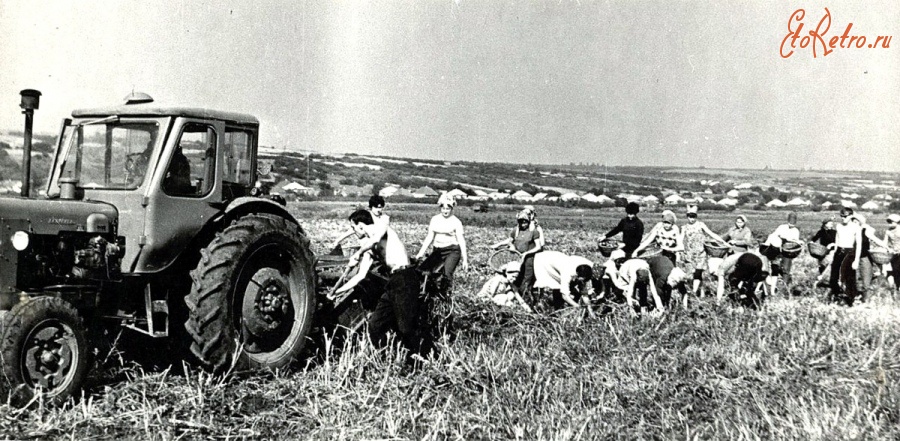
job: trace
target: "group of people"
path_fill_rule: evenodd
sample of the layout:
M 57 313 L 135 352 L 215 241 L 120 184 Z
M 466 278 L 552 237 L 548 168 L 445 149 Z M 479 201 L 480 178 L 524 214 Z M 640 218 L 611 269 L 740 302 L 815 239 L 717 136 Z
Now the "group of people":
M 590 259 L 543 250 L 543 231 L 534 240 L 537 231 L 533 208 L 528 207 L 519 214 L 520 226 L 510 234 L 510 238 L 493 246 L 516 244 L 516 250 L 524 253 L 521 262 L 512 262 L 506 269 L 507 291 L 501 292 L 503 275 L 494 278 L 482 288 L 481 296 L 492 295 L 496 303 L 532 308 L 535 303 L 532 288 L 549 288 L 553 296 L 552 304 L 558 307 L 587 305 L 598 299 L 626 301 L 637 310 L 664 310 L 675 297 L 687 308 L 689 295 L 704 297 L 704 279 L 710 274 L 716 281 L 716 299 L 722 301 L 729 285 L 731 296 L 745 305 L 756 307 L 769 295 L 775 294 L 779 279 L 791 288 L 793 262 L 804 246 L 795 212 L 788 213 L 786 221 L 760 241 L 755 240 L 745 215 L 736 215 L 733 226 L 720 236 L 699 219 L 698 206 L 688 206 L 685 214 L 687 221 L 679 227 L 676 214 L 668 209 L 662 212 L 660 221 L 645 234 L 644 222 L 638 217 L 641 208 L 634 202 L 625 206 L 626 216 L 600 239 L 601 246 L 621 234 L 621 240 L 602 265 L 602 270 L 594 273 Z M 886 273 L 900 276 L 900 215 L 893 214 L 887 217 L 888 228 L 883 238 L 879 238 L 864 216 L 845 207 L 840 213 L 841 224 L 828 219 L 823 222 L 822 229 L 808 239 L 828 252 L 812 255 L 819 260 L 820 286 L 824 284 L 825 270 L 830 269 L 829 287 L 832 301 L 853 305 L 856 300 L 864 300 L 872 282 L 874 262 L 870 254 L 872 244 L 880 246 L 893 256 Z M 900 290 L 900 277 L 893 277 L 895 285 Z M 654 253 L 646 253 L 651 246 L 657 248 Z M 709 248 L 719 251 L 711 256 Z
M 595 303 L 607 301 L 625 302 L 636 312 L 662 313 L 677 298 L 685 308 L 690 295 L 704 296 L 704 276 L 711 273 L 716 279 L 716 299 L 723 300 L 728 284 L 734 298 L 749 306 L 758 306 L 767 294 L 773 294 L 779 277 L 790 287 L 792 262 L 803 244 L 795 213 L 788 214 L 786 223 L 779 226 L 760 244 L 754 238 L 745 215 L 736 216 L 733 226 L 720 236 L 700 220 L 697 206 L 689 206 L 685 214 L 687 221 L 679 227 L 675 212 L 666 209 L 647 235 L 636 202 L 625 206 L 626 217 L 600 238 L 601 246 L 621 234 L 621 240 L 600 266 L 588 258 L 545 249 L 545 236 L 533 206 L 527 206 L 517 213 L 515 226 L 504 239 L 491 245 L 495 249 L 509 248 L 520 256 L 501 266 L 494 277 L 488 280 L 477 295 L 501 305 L 520 307 L 529 311 L 546 301 L 556 308 L 583 307 L 593 316 Z M 369 201 L 369 210 L 356 210 L 350 216 L 351 231 L 336 240 L 335 245 L 352 235 L 358 237 L 360 248 L 350 258 L 349 267 L 358 267 L 356 274 L 336 289 L 336 294 L 351 292 L 372 274 L 377 272 L 386 282 L 368 317 L 369 332 L 374 342 L 383 342 L 389 330 L 394 330 L 404 345 L 416 352 L 425 351 L 430 344 L 420 325 L 425 306 L 421 297 L 421 273 L 439 273 L 438 291 L 441 296 L 452 296 L 453 277 L 460 264 L 465 271 L 469 266 L 467 248 L 462 222 L 453 214 L 457 201 L 445 195 L 438 199 L 440 212 L 430 219 L 426 235 L 414 260 L 409 258 L 405 246 L 391 227 L 389 218 L 384 212 L 385 199 L 374 195 Z M 840 211 L 841 224 L 828 219 L 810 240 L 830 252 L 814 255 L 819 261 L 820 282 L 824 284 L 825 270 L 830 268 L 828 284 L 832 299 L 852 305 L 856 299 L 864 299 L 871 284 L 873 263 L 869 257 L 871 243 L 895 253 L 890 265 L 892 274 L 900 276 L 900 215 L 893 214 L 888 217 L 889 228 L 882 240 L 863 216 L 846 207 Z M 722 251 L 711 258 L 707 249 L 712 244 Z M 645 253 L 654 244 L 659 252 Z M 894 277 L 896 286 L 900 289 L 900 277 Z
M 394 331 L 402 344 L 414 354 L 423 354 L 431 351 L 433 342 L 423 323 L 427 301 L 421 295 L 421 272 L 440 272 L 442 276 L 438 278 L 440 295 L 448 297 L 452 288 L 453 275 L 461 262 L 463 269 L 468 269 L 468 256 L 462 223 L 452 214 L 457 202 L 451 197 L 443 196 L 437 201 L 441 211 L 431 219 L 426 237 L 416 258 L 417 263 L 410 259 L 404 244 L 390 225 L 390 217 L 384 213 L 385 200 L 380 195 L 373 195 L 369 200 L 369 208 L 354 211 L 348 218 L 352 229 L 334 242 L 335 249 L 344 239 L 356 235 L 360 248 L 349 257 L 348 268 L 356 268 L 356 274 L 334 290 L 333 296 L 346 295 L 358 288 L 365 281 L 384 281 L 376 291 L 378 297 L 365 303 L 374 305 L 369 312 L 367 320 L 370 337 L 374 343 L 381 344 L 385 342 L 390 331 Z M 432 252 L 425 256 L 430 247 Z
M 879 238 L 874 228 L 867 223 L 867 219 L 861 214 L 855 213 L 851 208 L 842 208 L 840 212 L 840 223 L 830 219 L 823 221 L 821 228 L 811 239 L 826 247 L 830 252 L 819 257 L 819 283 L 825 285 L 826 270 L 830 269 L 827 285 L 830 290 L 830 300 L 837 302 L 841 302 L 851 305 L 857 300 L 865 301 L 873 279 L 874 269 L 880 266 L 872 257 L 872 244 L 879 246 L 891 255 L 890 261 L 883 270 L 884 273 L 890 273 L 896 288 L 900 289 L 900 221 L 900 215 L 890 214 L 886 219 L 888 226 L 883 238 Z

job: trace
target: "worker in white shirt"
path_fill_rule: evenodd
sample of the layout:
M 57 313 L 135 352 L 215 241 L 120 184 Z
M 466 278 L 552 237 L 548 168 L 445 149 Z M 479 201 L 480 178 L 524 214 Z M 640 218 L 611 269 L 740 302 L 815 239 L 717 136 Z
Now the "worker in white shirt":
M 545 251 L 535 255 L 534 268 L 536 281 L 534 287 L 552 290 L 554 307 L 559 308 L 567 306 L 577 307 L 583 305 L 592 317 L 591 300 L 595 293 L 595 286 L 599 286 L 599 280 L 594 280 L 593 262 L 586 258 L 578 256 L 570 256 L 557 251 Z
M 368 203 L 369 211 L 372 216 L 374 224 L 380 226 L 381 235 L 377 231 L 373 231 L 373 236 L 381 237 L 388 227 L 390 221 L 390 217 L 384 213 L 385 203 L 385 199 L 379 195 L 372 195 L 369 199 Z M 338 247 L 341 242 L 355 234 L 353 230 L 351 229 L 334 241 L 331 248 L 333 249 Z
M 841 268 L 844 260 L 848 255 L 852 256 L 855 255 L 855 247 L 859 238 L 861 242 L 861 227 L 849 219 L 853 214 L 853 210 L 844 206 L 840 211 L 841 222 L 835 226 L 835 251 L 832 259 L 830 279 L 829 282 L 832 301 L 837 301 L 843 293 L 841 285 Z
M 772 276 L 782 276 L 785 284 L 789 286 L 791 282 L 791 275 L 792 263 L 794 258 L 783 255 L 780 251 L 785 242 L 791 242 L 802 246 L 803 242 L 800 238 L 800 230 L 796 227 L 797 215 L 794 211 L 788 214 L 786 224 L 779 225 L 773 233 L 769 235 L 764 244 L 769 245 L 772 253 L 766 256 L 772 261 Z
M 351 291 L 367 276 L 373 263 L 377 261 L 388 269 L 389 275 L 385 290 L 381 295 L 368 319 L 369 331 L 372 342 L 381 346 L 386 341 L 388 330 L 395 330 L 404 346 L 413 353 L 424 355 L 432 349 L 432 343 L 428 333 L 420 325 L 424 311 L 423 303 L 419 294 L 421 281 L 415 268 L 411 265 L 404 245 L 392 228 L 375 224 L 369 211 L 359 210 L 350 215 L 349 220 L 354 231 L 361 243 L 371 242 L 373 238 L 380 236 L 369 250 L 354 254 L 351 258 L 348 267 L 359 266 L 357 274 L 336 290 L 335 295 Z
M 613 250 L 608 261 L 614 264 L 605 263 L 606 273 L 616 288 L 622 291 L 628 305 L 634 308 L 634 313 L 639 313 L 651 307 L 655 308 L 656 313 L 662 313 L 665 309 L 650 272 L 650 266 L 646 260 L 637 258 L 625 260 L 625 253 L 621 250 Z M 652 297 L 653 304 L 649 303 Z

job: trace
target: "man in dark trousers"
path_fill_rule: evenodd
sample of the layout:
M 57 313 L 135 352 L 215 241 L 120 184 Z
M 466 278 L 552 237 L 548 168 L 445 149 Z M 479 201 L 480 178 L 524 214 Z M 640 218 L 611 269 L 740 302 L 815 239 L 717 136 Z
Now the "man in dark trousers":
M 622 240 L 624 244 L 623 250 L 626 254 L 626 258 L 631 258 L 633 251 L 640 245 L 644 232 L 644 223 L 636 216 L 639 212 L 639 205 L 634 202 L 629 202 L 626 206 L 626 217 L 622 218 L 618 224 L 601 238 L 601 241 L 605 240 L 620 233 L 622 234 Z
M 375 344 L 380 345 L 385 342 L 388 331 L 394 330 L 403 344 L 410 352 L 425 355 L 432 349 L 429 334 L 422 328 L 424 309 L 424 303 L 420 295 L 420 279 L 415 267 L 411 265 L 404 245 L 391 227 L 375 224 L 371 213 L 366 210 L 358 210 L 351 214 L 349 218 L 351 225 L 363 248 L 350 258 L 349 267 L 359 266 L 357 274 L 336 290 L 335 295 L 351 291 L 367 276 L 372 265 L 376 261 L 384 265 L 389 271 L 387 284 L 368 320 L 370 337 Z M 366 250 L 368 244 L 374 243 L 370 250 Z

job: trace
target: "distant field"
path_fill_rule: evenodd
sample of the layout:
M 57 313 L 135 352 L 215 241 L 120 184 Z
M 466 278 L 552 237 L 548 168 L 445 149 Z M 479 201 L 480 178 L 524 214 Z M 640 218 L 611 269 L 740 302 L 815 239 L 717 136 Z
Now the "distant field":
M 599 235 L 608 231 L 624 216 L 624 210 L 620 208 L 588 209 L 567 208 L 537 205 L 538 220 L 552 241 L 552 231 L 557 230 L 572 230 L 593 231 Z M 759 239 L 763 239 L 786 221 L 789 211 L 765 211 L 740 210 L 732 212 L 717 211 L 701 212 L 700 219 L 714 231 L 721 234 L 730 229 L 739 214 L 748 217 L 748 226 Z M 523 205 L 497 205 L 488 213 L 474 212 L 471 207 L 458 207 L 455 213 L 465 225 L 511 228 L 515 225 L 515 214 Z M 306 219 L 345 219 L 355 208 L 365 208 L 365 203 L 355 202 L 301 202 L 290 204 L 291 211 L 302 221 Z M 389 202 L 385 212 L 395 220 L 425 224 L 438 211 L 436 206 L 431 204 L 393 204 Z M 819 228 L 823 220 L 837 217 L 837 211 L 822 212 L 798 212 L 798 226 L 804 239 L 812 236 Z M 881 237 L 886 227 L 886 214 L 874 214 L 866 213 L 869 224 L 877 229 Z M 646 231 L 662 218 L 658 211 L 638 214 L 644 222 Z M 682 206 L 675 210 L 680 225 L 686 222 Z
M 395 352 L 375 349 L 364 340 L 353 340 L 343 348 L 325 347 L 303 367 L 271 374 L 232 375 L 219 379 L 194 371 L 184 375 L 165 370 L 137 367 L 114 351 L 94 371 L 88 397 L 62 410 L 42 407 L 24 412 L 0 405 L 0 438 L 27 439 L 434 439 L 690 439 L 779 440 L 900 439 L 900 302 L 880 278 L 869 302 L 849 308 L 823 303 L 822 292 L 811 289 L 815 261 L 806 255 L 799 257 L 794 270 L 799 296 L 787 298 L 782 291 L 759 312 L 717 304 L 709 297 L 693 301 L 690 309 L 672 311 L 659 319 L 632 319 L 620 309 L 603 319 L 590 320 L 573 310 L 553 315 L 527 314 L 478 301 L 472 296 L 492 273 L 484 264 L 491 251 L 485 246 L 503 236 L 512 223 L 513 207 L 485 214 L 459 209 L 470 246 L 471 270 L 456 273 L 457 310 L 452 336 L 440 344 L 441 352 L 420 370 L 409 370 Z M 539 208 L 539 216 L 554 249 L 601 261 L 595 250 L 595 238 L 622 215 L 621 210 L 552 210 Z M 304 203 L 289 205 L 311 237 L 317 253 L 325 252 L 329 242 L 348 227 L 344 219 L 353 207 L 345 203 Z M 417 251 L 435 205 L 387 205 L 393 225 L 411 252 Z M 752 227 L 768 232 L 781 222 L 785 213 L 750 213 Z M 704 214 L 704 218 L 716 232 L 730 224 L 733 215 Z M 819 222 L 812 214 L 800 214 L 804 236 Z M 131 347 L 154 348 L 146 343 L 130 343 Z M 647 214 L 645 221 L 655 221 L 659 214 Z
M 800 177 L 807 178 L 820 178 L 831 179 L 856 178 L 858 174 L 839 171 L 792 170 L 775 170 L 771 169 L 765 170 L 713 169 L 715 168 L 679 168 L 677 169 L 667 169 L 662 171 L 663 173 L 699 175 L 718 175 L 739 178 L 796 178 Z

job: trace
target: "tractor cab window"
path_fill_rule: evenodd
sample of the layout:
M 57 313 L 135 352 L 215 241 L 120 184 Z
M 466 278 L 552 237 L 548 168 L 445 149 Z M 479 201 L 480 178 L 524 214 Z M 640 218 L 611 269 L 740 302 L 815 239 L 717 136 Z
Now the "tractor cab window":
M 251 171 L 253 134 L 246 130 L 230 127 L 225 128 L 223 163 L 223 199 L 229 200 L 235 198 L 248 195 L 253 185 Z
M 252 134 L 249 132 L 231 128 L 226 128 L 225 137 L 225 169 L 223 180 L 228 182 L 246 185 L 251 185 L 251 160 Z
M 179 196 L 200 197 L 209 193 L 215 184 L 216 134 L 212 126 L 196 123 L 189 123 L 184 126 L 175 150 L 168 164 L 163 182 L 163 189 L 168 195 Z
M 152 121 L 127 121 L 114 116 L 66 126 L 63 133 L 64 139 L 53 172 L 47 196 L 57 196 L 59 192 L 59 178 L 77 179 L 79 188 L 91 189 L 134 190 L 143 183 L 154 155 L 159 139 L 159 123 Z

